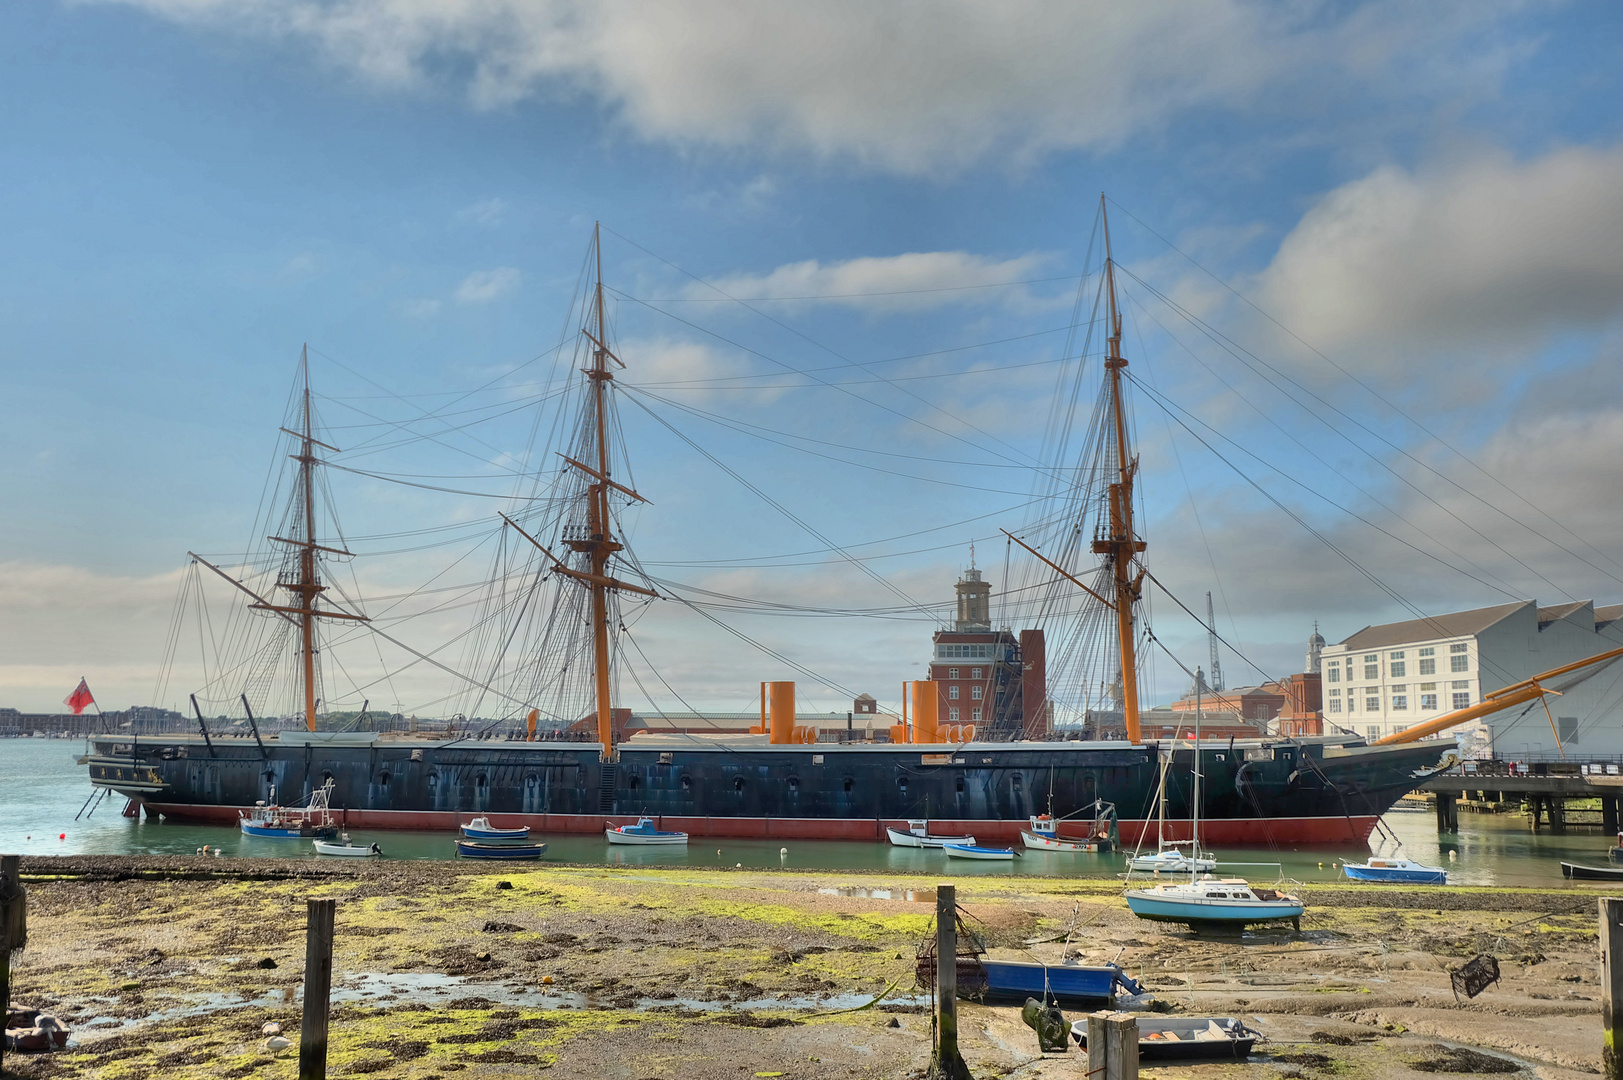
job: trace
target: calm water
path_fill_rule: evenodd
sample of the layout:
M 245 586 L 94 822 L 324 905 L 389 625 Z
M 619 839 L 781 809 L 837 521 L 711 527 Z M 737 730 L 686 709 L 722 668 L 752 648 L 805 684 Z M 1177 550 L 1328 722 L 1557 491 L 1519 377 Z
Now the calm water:
M 120 817 L 123 801 L 113 794 L 75 821 L 91 790 L 83 768 L 73 762 L 85 745 L 78 740 L 0 739 L 0 852 L 30 854 L 192 854 L 205 844 L 234 856 L 316 858 L 308 842 L 245 837 L 235 827 L 180 824 Z M 885 870 L 941 874 L 950 864 L 952 876 L 1027 874 L 1062 876 L 1106 876 L 1121 871 L 1121 856 L 1029 852 L 1009 864 L 950 860 L 939 851 L 895 848 L 885 844 L 820 841 L 694 840 L 687 849 L 610 847 L 600 836 L 546 835 L 547 859 L 579 863 Z M 1562 886 L 1559 860 L 1605 863 L 1609 838 L 1594 831 L 1532 835 L 1522 816 L 1461 814 L 1461 832 L 1440 845 L 1432 813 L 1392 812 L 1384 822 L 1404 843 L 1404 854 L 1419 861 L 1449 867 L 1455 884 Z M 1280 875 L 1303 881 L 1336 880 L 1340 873 L 1332 864 L 1359 855 L 1346 849 L 1222 849 L 1223 868 L 1262 882 Z M 446 859 L 454 857 L 452 834 L 355 830 L 350 834 L 356 843 L 378 842 L 389 858 Z

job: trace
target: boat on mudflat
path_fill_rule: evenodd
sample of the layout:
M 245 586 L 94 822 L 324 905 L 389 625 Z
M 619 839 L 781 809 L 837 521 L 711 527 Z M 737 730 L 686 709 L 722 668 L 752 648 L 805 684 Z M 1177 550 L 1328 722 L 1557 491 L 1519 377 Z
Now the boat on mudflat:
M 1434 885 L 1444 885 L 1448 883 L 1446 869 L 1417 863 L 1407 859 L 1373 858 L 1364 863 L 1343 863 L 1344 874 L 1350 879 L 1360 881 Z
M 1594 866 L 1561 861 L 1563 878 L 1579 880 L 1623 880 L 1623 866 Z
M 1144 889 L 1128 890 L 1125 895 L 1130 910 L 1145 920 L 1179 923 L 1199 927 L 1225 925 L 1237 928 L 1252 924 L 1288 920 L 1299 930 L 1303 904 L 1297 897 L 1269 888 L 1254 888 L 1242 879 L 1221 879 L 1205 877 L 1193 881 L 1158 884 Z
M 474 859 L 507 860 L 528 860 L 539 859 L 547 849 L 546 843 L 496 844 L 457 839 L 456 844 L 456 852 L 459 857 Z
M 983 957 L 979 960 L 986 975 L 986 998 L 1020 1000 L 1031 997 L 1071 1004 L 1113 1002 L 1119 993 L 1139 996 L 1146 990 L 1114 963 L 1095 966 L 1067 963 L 1047 965 L 1031 961 L 992 960 Z
M 1144 1061 L 1227 1060 L 1244 1060 L 1252 1051 L 1260 1033 L 1247 1028 L 1239 1019 L 1231 1017 L 1163 1017 L 1152 1015 L 1140 1015 L 1137 1020 L 1139 1060 Z M 1087 1024 L 1074 1024 L 1071 1032 L 1083 1049 L 1087 1049 Z

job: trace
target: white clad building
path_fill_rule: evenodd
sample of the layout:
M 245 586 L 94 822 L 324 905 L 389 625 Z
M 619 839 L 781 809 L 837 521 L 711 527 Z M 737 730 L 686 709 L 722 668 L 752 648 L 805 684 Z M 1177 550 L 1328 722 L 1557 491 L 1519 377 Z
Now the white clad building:
M 1327 731 L 1334 726 L 1374 740 L 1448 712 L 1479 703 L 1485 694 L 1570 662 L 1623 646 L 1623 604 L 1596 608 L 1591 600 L 1541 608 L 1531 600 L 1367 628 L 1322 649 L 1323 713 Z M 1565 753 L 1576 759 L 1623 754 L 1623 658 L 1573 673 L 1550 684 L 1563 695 L 1546 697 L 1549 713 L 1536 701 L 1490 715 L 1459 730 L 1472 732 L 1478 748 L 1504 758 Z

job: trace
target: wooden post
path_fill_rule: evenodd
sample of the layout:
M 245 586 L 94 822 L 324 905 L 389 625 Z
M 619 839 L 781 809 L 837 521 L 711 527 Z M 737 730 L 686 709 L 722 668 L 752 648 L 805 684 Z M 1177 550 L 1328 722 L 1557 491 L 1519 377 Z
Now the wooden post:
M 1087 1080 L 1103 1080 L 1108 1066 L 1109 1054 L 1107 1021 L 1113 1014 L 1108 1011 L 1097 1011 L 1089 1014 L 1087 1018 L 1087 1033 L 1086 1074 Z
M 1103 1023 L 1105 1031 L 1106 1057 L 1104 1064 L 1103 1080 L 1138 1080 L 1139 1066 L 1138 1030 L 1136 1017 L 1128 1012 L 1105 1013 Z M 1090 1061 L 1090 1073 L 1097 1067 Z
M 935 1038 L 928 1080 L 972 1080 L 958 1048 L 956 1013 L 957 926 L 955 888 L 954 884 L 938 884 L 937 889 L 936 989 Z
M 1602 965 L 1603 1074 L 1606 1080 L 1623 1080 L 1623 1014 L 1619 1011 L 1623 1006 L 1623 898 L 1600 898 L 1599 903 L 1599 930 Z
M 303 1016 L 300 1029 L 299 1080 L 325 1080 L 328 1036 L 328 1026 L 336 900 L 307 899 L 307 941 L 304 989 Z
M 9 1011 L 10 995 L 10 958 L 13 951 L 22 948 L 26 942 L 26 892 L 20 883 L 20 857 L 16 855 L 0 855 L 0 1018 Z M 0 1038 L 0 1062 L 4 1061 L 4 1041 Z

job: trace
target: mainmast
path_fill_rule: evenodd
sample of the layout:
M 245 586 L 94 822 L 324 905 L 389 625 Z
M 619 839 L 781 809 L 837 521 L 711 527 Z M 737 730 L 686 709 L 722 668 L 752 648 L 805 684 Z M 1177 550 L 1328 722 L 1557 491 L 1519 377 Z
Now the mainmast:
M 1134 573 L 1134 559 L 1147 545 L 1134 535 L 1132 492 L 1137 463 L 1129 444 L 1121 385 L 1123 369 L 1128 365 L 1120 350 L 1122 335 L 1121 319 L 1117 304 L 1105 198 L 1102 193 L 1100 202 L 1106 257 L 1105 266 L 1109 325 L 1108 348 L 1105 363 L 1111 414 L 1114 426 L 1118 477 L 1109 487 L 1109 534 L 1093 542 L 1092 551 L 1105 556 L 1113 569 L 1114 603 L 1117 619 L 1124 713 L 1129 742 L 1142 742 L 1138 708 L 1135 637 L 1132 612 L 1141 592 L 1143 572 Z

